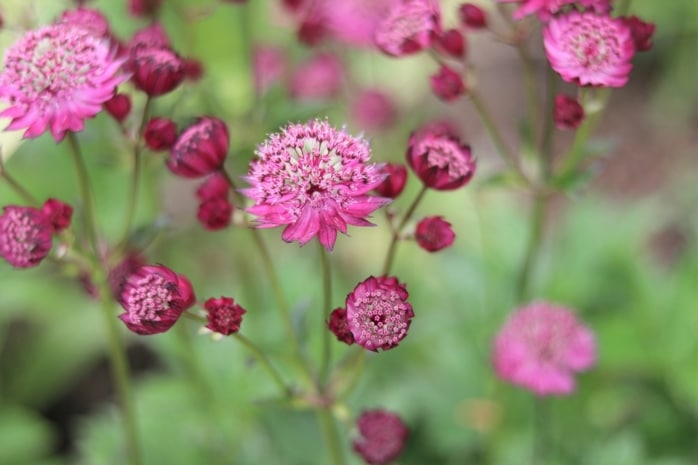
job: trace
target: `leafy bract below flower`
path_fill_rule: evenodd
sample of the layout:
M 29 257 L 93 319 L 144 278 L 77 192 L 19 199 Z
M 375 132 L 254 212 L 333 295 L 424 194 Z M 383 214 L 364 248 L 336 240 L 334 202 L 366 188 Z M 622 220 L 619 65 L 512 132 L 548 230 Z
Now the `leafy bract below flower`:
M 387 203 L 389 199 L 366 195 L 384 180 L 384 175 L 380 174 L 377 165 L 368 163 L 371 154 L 368 142 L 361 138 L 352 136 L 331 126 L 325 121 L 314 120 L 304 124 L 289 124 L 279 133 L 272 134 L 256 151 L 257 158 L 252 162 L 245 180 L 252 186 L 240 191 L 256 203 L 247 210 L 257 217 L 260 228 L 286 226 L 281 237 L 287 242 L 298 241 L 302 246 L 317 236 L 320 243 L 328 250 L 333 249 L 338 231 L 347 233 L 347 225 L 364 226 L 373 225 L 365 219 L 370 214 Z
M 568 309 L 540 301 L 531 304 L 514 312 L 499 332 L 494 343 L 493 361 L 495 370 L 500 378 L 524 387 L 541 396 L 571 393 L 575 387 L 574 373 L 588 369 L 594 364 L 596 357 L 595 340 L 591 330 L 579 322 L 574 312 Z
M 116 86 L 129 78 L 120 71 L 123 60 L 115 58 L 115 52 L 108 40 L 97 37 L 89 30 L 69 24 L 56 24 L 29 31 L 6 51 L 3 70 L 0 74 L 0 99 L 10 104 L 0 115 L 12 119 L 7 129 L 13 130 L 25 128 L 24 138 L 34 138 L 49 130 L 56 142 L 62 140 L 67 131 L 82 131 L 85 119 L 95 116 L 102 108 L 102 104 L 110 99 L 114 94 Z
M 597 15 L 593 13 L 579 13 L 574 11 L 565 15 L 555 17 L 548 24 L 543 33 L 546 54 L 551 66 L 565 81 L 584 86 L 586 85 L 612 87 L 622 87 L 627 83 L 632 66 L 631 60 L 635 52 L 635 45 L 630 29 L 621 19 Z

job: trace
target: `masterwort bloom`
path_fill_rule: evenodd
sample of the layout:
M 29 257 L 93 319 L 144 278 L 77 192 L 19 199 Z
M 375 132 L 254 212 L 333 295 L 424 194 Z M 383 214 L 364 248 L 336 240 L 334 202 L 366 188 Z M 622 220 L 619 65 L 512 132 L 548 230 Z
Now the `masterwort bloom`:
M 590 329 L 578 321 L 574 311 L 540 301 L 531 304 L 514 312 L 499 332 L 494 342 L 493 362 L 495 370 L 500 378 L 530 390 L 540 396 L 570 394 L 575 388 L 574 373 L 589 369 L 594 363 L 596 358 L 595 338 Z
M 631 61 L 635 52 L 635 44 L 630 28 L 620 19 L 597 15 L 593 13 L 581 13 L 574 11 L 564 15 L 554 17 L 545 28 L 543 34 L 546 54 L 552 68 L 566 81 L 583 86 L 588 85 L 610 87 L 622 87 L 627 83 L 632 66 Z
M 243 316 L 247 311 L 233 300 L 235 299 L 227 297 L 220 298 L 209 298 L 204 304 L 207 314 L 208 324 L 205 326 L 212 332 L 227 336 L 239 331 Z
M 36 208 L 10 205 L 5 207 L 0 219 L 0 256 L 16 268 L 26 268 L 38 265 L 48 254 L 52 246 L 52 235 L 54 231 L 51 219 L 40 210 Z
M 360 436 L 353 441 L 353 449 L 370 465 L 381 465 L 391 463 L 399 456 L 403 449 L 406 440 L 409 435 L 409 431 L 399 416 L 393 413 L 380 409 L 363 411 L 357 421 L 357 428 Z
M 10 117 L 11 121 L 7 129 L 14 130 L 26 128 L 24 138 L 34 138 L 49 130 L 57 143 L 63 139 L 67 131 L 80 132 L 84 127 L 84 120 L 92 117 L 101 111 L 103 103 L 111 99 L 117 86 L 129 77 L 120 71 L 123 60 L 115 58 L 115 50 L 106 39 L 99 38 L 89 30 L 69 24 L 55 24 L 28 32 L 6 51 L 4 68 L 0 74 L 0 99 L 10 106 L 0 113 L 0 117 Z
M 141 267 L 127 278 L 123 288 L 119 302 L 125 310 L 119 317 L 131 331 L 143 335 L 162 333 L 170 329 L 176 322 L 182 313 L 194 304 L 195 296 L 191 285 L 187 278 L 162 265 L 147 265 Z
M 404 284 L 400 283 L 395 277 L 371 277 L 358 284 L 355 288 L 347 297 L 346 306 L 348 326 L 354 337 L 356 343 L 369 350 L 375 351 L 379 349 L 386 350 L 393 348 L 406 336 L 414 314 L 411 304 L 407 300 L 409 295 Z
M 368 142 L 331 126 L 328 122 L 316 120 L 303 124 L 289 124 L 279 133 L 272 134 L 256 151 L 257 158 L 252 161 L 246 180 L 252 187 L 240 191 L 256 203 L 247 211 L 258 217 L 259 228 L 285 227 L 281 237 L 287 242 L 298 241 L 302 246 L 316 236 L 321 244 L 328 250 L 332 250 L 336 240 L 337 231 L 346 234 L 348 225 L 363 226 L 373 225 L 365 218 L 391 200 L 367 194 L 384 180 L 377 165 L 368 162 L 371 154 Z

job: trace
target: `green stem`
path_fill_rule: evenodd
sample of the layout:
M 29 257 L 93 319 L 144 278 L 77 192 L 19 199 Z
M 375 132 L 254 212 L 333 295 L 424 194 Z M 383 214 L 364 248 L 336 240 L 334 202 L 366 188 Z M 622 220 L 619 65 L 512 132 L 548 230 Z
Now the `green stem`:
M 322 408 L 317 411 L 319 424 L 324 433 L 330 459 L 330 463 L 333 465 L 343 465 L 346 463 L 341 440 L 340 439 L 337 424 L 329 408 Z
M 534 434 L 531 463 L 533 465 L 542 465 L 546 462 L 549 439 L 548 436 L 548 402 L 546 398 L 534 397 L 533 413 L 534 421 L 533 436 Z
M 403 229 L 412 216 L 427 191 L 427 186 L 423 185 L 397 227 L 393 232 L 391 240 L 382 271 L 382 276 L 387 276 L 391 270 L 394 260 L 398 243 Z
M 516 297 L 518 302 L 523 302 L 527 297 L 535 263 L 542 242 L 543 228 L 547 199 L 544 193 L 536 193 L 534 199 L 533 212 L 530 221 L 530 227 L 529 240 L 526 249 L 523 263 L 518 276 L 516 292 Z
M 68 130 L 67 137 L 71 154 L 75 165 L 83 208 L 84 221 L 87 232 L 88 239 L 94 253 L 96 261 L 99 262 L 100 255 L 98 244 L 96 226 L 94 197 L 92 191 L 86 166 L 82 155 L 77 137 L 74 132 Z
M 547 86 L 543 130 L 540 146 L 540 150 L 543 179 L 546 185 L 551 177 L 553 165 L 553 153 L 554 115 L 555 98 L 557 90 L 557 80 L 555 72 L 548 66 L 546 72 L 546 80 Z
M 2 154 L 0 150 L 0 178 L 4 179 L 5 181 L 15 193 L 25 201 L 31 205 L 39 206 L 40 204 L 36 198 L 16 180 L 7 172 L 2 159 Z
M 332 278 L 331 267 L 327 251 L 323 245 L 319 243 L 321 264 L 323 279 L 323 302 L 322 300 L 323 309 L 321 313 L 323 317 L 320 330 L 323 335 L 322 344 L 322 355 L 319 374 L 319 386 L 324 386 L 328 377 L 331 358 L 332 341 L 330 332 L 327 327 L 327 323 L 331 311 L 332 299 Z
M 526 46 L 526 42 L 522 41 L 516 47 L 522 63 L 526 105 L 527 111 L 527 118 L 531 127 L 531 132 L 535 140 L 539 129 L 536 124 L 538 120 L 537 110 L 539 99 L 538 91 L 536 86 L 535 71 L 532 60 Z
M 293 390 L 286 384 L 278 371 L 273 366 L 268 358 L 254 343 L 244 336 L 238 333 L 232 335 L 247 348 L 253 355 L 258 362 L 265 368 L 284 395 L 290 398 L 293 394 Z

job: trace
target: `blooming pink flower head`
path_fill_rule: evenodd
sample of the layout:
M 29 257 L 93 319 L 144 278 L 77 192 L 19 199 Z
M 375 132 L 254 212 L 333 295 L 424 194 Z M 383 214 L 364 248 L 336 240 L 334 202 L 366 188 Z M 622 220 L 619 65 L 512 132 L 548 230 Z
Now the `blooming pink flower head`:
M 202 177 L 219 170 L 224 164 L 229 148 L 229 132 L 226 124 L 219 118 L 205 116 L 200 118 L 193 124 L 181 132 L 170 152 L 166 165 L 173 174 L 187 178 L 195 178 Z
M 268 45 L 257 45 L 253 48 L 252 63 L 253 77 L 256 91 L 258 95 L 263 95 L 277 82 L 284 76 L 287 67 L 285 53 L 283 49 L 279 47 Z
M 121 293 L 120 303 L 125 310 L 119 317 L 131 331 L 143 335 L 162 333 L 170 329 L 176 322 L 182 313 L 194 304 L 195 296 L 191 285 L 187 278 L 162 265 L 147 265 L 140 268 L 128 277 Z
M 500 378 L 530 390 L 540 396 L 569 394 L 575 389 L 574 373 L 589 369 L 596 361 L 595 339 L 591 330 L 579 322 L 574 312 L 569 309 L 538 301 L 515 311 L 500 330 L 494 341 L 493 356 L 494 369 Z
M 455 234 L 450 223 L 446 221 L 440 216 L 433 216 L 422 219 L 417 225 L 415 233 L 415 238 L 419 246 L 423 249 L 429 252 L 435 252 L 451 246 L 455 238 Z
M 136 87 L 152 97 L 166 94 L 172 91 L 182 83 L 185 77 L 184 63 L 177 53 L 168 48 L 140 46 L 131 51 L 130 65 L 133 71 L 132 81 Z
M 233 300 L 235 299 L 225 297 L 219 298 L 210 298 L 205 302 L 204 306 L 207 312 L 208 323 L 205 327 L 214 332 L 227 336 L 239 331 L 243 316 L 247 311 Z
M 407 161 L 409 165 L 420 179 L 427 187 L 437 190 L 454 190 L 467 184 L 475 173 L 476 163 L 471 153 L 470 147 L 461 143 L 456 137 L 440 127 L 434 127 L 433 131 L 421 129 L 414 132 L 410 138 L 406 155 Z
M 380 172 L 386 175 L 385 180 L 374 189 L 380 196 L 393 199 L 399 196 L 404 189 L 407 179 L 407 169 L 405 165 L 400 164 L 386 163 L 380 168 Z
M 49 220 L 53 228 L 53 233 L 58 233 L 66 229 L 70 225 L 73 212 L 72 206 L 54 198 L 50 198 L 45 201 L 42 207 L 42 212 Z
M 52 236 L 54 229 L 50 220 L 41 210 L 31 207 L 9 205 L 5 207 L 0 218 L 0 256 L 16 268 L 28 268 L 38 265 L 48 254 L 52 246 Z
M 0 115 L 12 119 L 8 129 L 14 130 L 25 128 L 24 138 L 34 138 L 49 130 L 56 142 L 62 140 L 67 131 L 79 131 L 83 129 L 85 119 L 95 116 L 102 108 L 102 104 L 113 97 L 117 85 L 129 78 L 120 71 L 123 61 L 116 59 L 108 41 L 95 36 L 88 30 L 68 24 L 56 24 L 29 31 L 6 51 L 3 70 L 0 74 L 0 99 L 10 104 Z
M 128 10 L 131 15 L 137 17 L 156 17 L 162 4 L 162 0 L 128 0 Z
M 85 28 L 97 37 L 108 37 L 109 33 L 109 24 L 107 18 L 98 10 L 81 6 L 75 9 L 64 11 L 58 18 L 55 23 L 58 24 L 67 24 Z
M 397 109 L 395 104 L 391 98 L 385 93 L 375 89 L 361 91 L 352 102 L 351 112 L 352 118 L 360 128 L 368 130 L 386 130 L 394 124 L 397 117 Z
M 611 8 L 611 0 L 497 0 L 501 3 L 519 3 L 519 7 L 512 16 L 516 19 L 522 19 L 529 15 L 536 14 L 541 21 L 547 21 L 554 15 L 561 12 L 567 7 L 579 6 L 585 9 L 590 9 L 599 14 L 605 14 L 609 12 Z
M 581 13 L 574 11 L 567 14 L 554 17 L 546 26 L 543 33 L 546 54 L 552 68 L 566 81 L 583 86 L 588 85 L 610 87 L 622 87 L 627 83 L 632 66 L 631 60 L 635 52 L 635 47 L 631 31 L 622 20 L 592 13 Z
M 328 53 L 322 53 L 312 57 L 303 63 L 294 71 L 292 76 L 289 90 L 292 97 L 296 99 L 309 100 L 319 99 L 324 100 L 333 98 L 338 94 L 341 88 L 344 71 L 342 63 L 335 55 Z
M 406 0 L 392 8 L 388 14 L 377 27 L 374 39 L 376 44 L 380 50 L 389 55 L 398 57 L 416 53 L 429 47 L 440 29 L 440 13 L 438 4 L 432 0 Z
M 119 93 L 114 95 L 111 99 L 107 100 L 103 105 L 104 109 L 116 120 L 121 123 L 127 118 L 131 110 L 132 106 L 130 97 L 126 94 Z
M 333 1 L 323 1 L 323 8 L 328 28 L 333 38 L 342 42 L 358 47 L 373 47 L 376 30 L 383 19 L 390 13 L 391 9 L 400 4 L 403 0 L 351 0 Z
M 460 74 L 444 64 L 442 64 L 438 72 L 430 77 L 430 82 L 432 90 L 437 97 L 446 102 L 454 101 L 466 92 L 465 84 Z
M 393 413 L 380 409 L 363 411 L 357 421 L 357 428 L 360 436 L 353 441 L 353 448 L 369 465 L 385 465 L 393 462 L 400 454 L 409 435 L 409 431 L 399 416 Z
M 400 283 L 395 277 L 375 277 L 371 276 L 357 285 L 353 291 L 347 296 L 346 303 L 348 326 L 354 337 L 356 343 L 371 351 L 387 350 L 397 346 L 402 339 L 406 336 L 414 314 L 411 304 L 407 300 L 409 295 L 404 284 Z
M 172 147 L 177 139 L 177 126 L 173 121 L 167 118 L 155 117 L 148 121 L 143 132 L 143 137 L 149 149 L 156 151 L 168 150 Z
M 555 97 L 553 113 L 554 113 L 554 122 L 559 129 L 575 129 L 580 125 L 584 118 L 585 114 L 583 108 L 576 99 L 567 95 L 561 94 Z
M 373 225 L 365 219 L 371 213 L 387 203 L 389 199 L 367 195 L 373 189 L 382 182 L 383 178 L 375 164 L 369 163 L 371 153 L 368 142 L 361 138 L 349 135 L 343 130 L 337 130 L 325 121 L 316 120 L 303 124 L 289 124 L 279 133 L 272 134 L 256 151 L 257 158 L 252 161 L 246 180 L 252 186 L 241 191 L 256 203 L 247 211 L 257 216 L 260 228 L 285 227 L 281 237 L 287 242 L 299 241 L 302 246 L 316 236 L 321 244 L 328 250 L 332 250 L 338 232 L 347 233 L 347 225 L 364 226 Z
M 346 314 L 347 314 L 346 309 L 340 307 L 333 310 L 330 314 L 329 320 L 327 323 L 328 329 L 334 334 L 338 341 L 343 342 L 348 345 L 352 345 L 354 342 L 354 337 L 348 327 L 348 322 Z
M 630 28 L 636 51 L 639 52 L 647 51 L 651 49 L 653 44 L 652 39 L 656 27 L 654 23 L 643 21 L 640 17 L 635 16 L 621 18 L 624 23 Z

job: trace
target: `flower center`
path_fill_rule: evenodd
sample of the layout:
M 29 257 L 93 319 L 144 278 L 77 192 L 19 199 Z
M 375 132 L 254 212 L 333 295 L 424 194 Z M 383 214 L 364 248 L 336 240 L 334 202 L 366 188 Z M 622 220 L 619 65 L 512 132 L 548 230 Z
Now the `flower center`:
M 141 320 L 156 321 L 160 320 L 160 313 L 170 309 L 175 296 L 172 294 L 175 290 L 174 284 L 157 275 L 150 274 L 137 281 L 130 289 L 129 294 L 125 300 L 125 304 L 129 310 L 131 315 Z
M 408 309 L 395 291 L 375 290 L 356 300 L 355 304 L 359 311 L 357 320 L 361 331 L 361 337 L 371 341 L 376 348 L 387 344 L 399 342 L 406 334 L 408 326 L 404 316 Z

